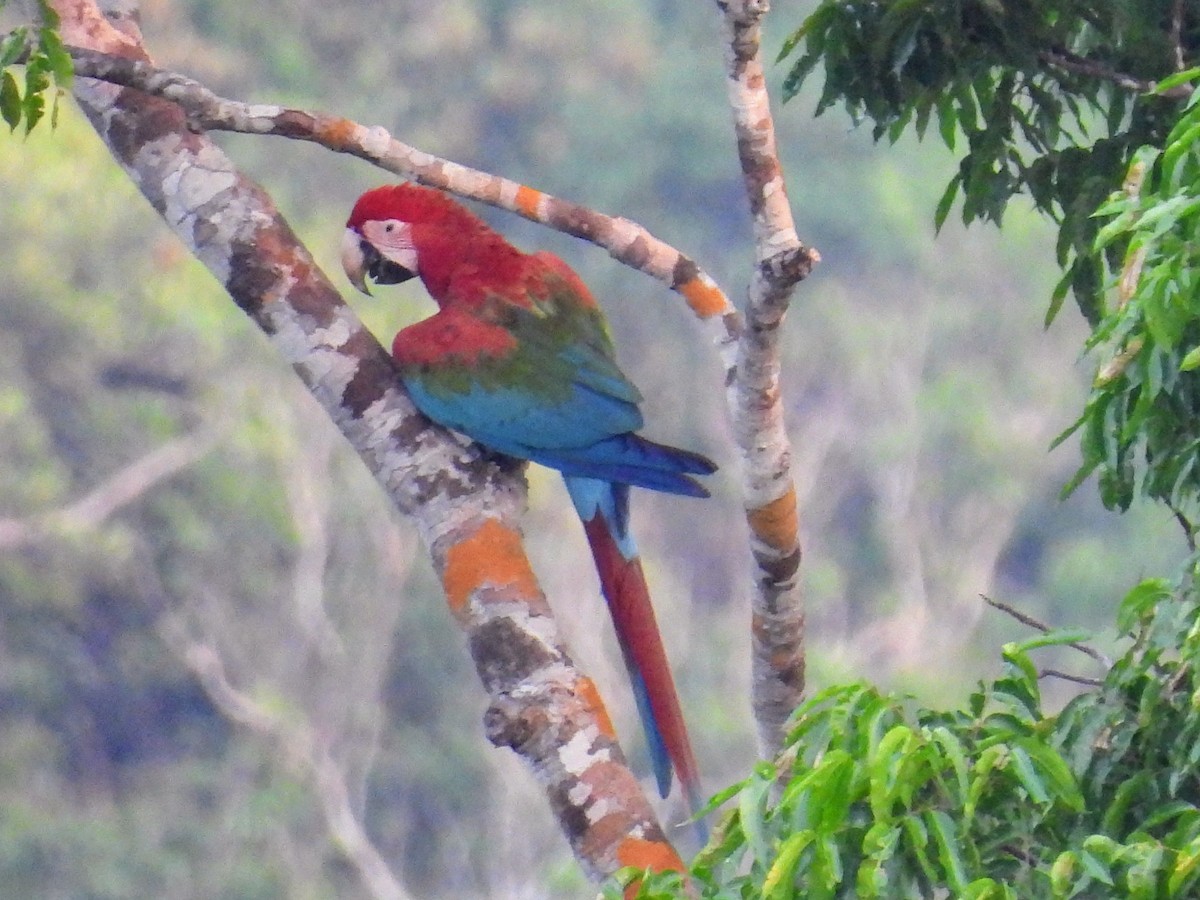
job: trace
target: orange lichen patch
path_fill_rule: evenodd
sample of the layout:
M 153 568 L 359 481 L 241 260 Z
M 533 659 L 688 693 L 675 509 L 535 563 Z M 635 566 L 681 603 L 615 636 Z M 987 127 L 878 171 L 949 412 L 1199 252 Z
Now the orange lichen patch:
M 630 836 L 623 839 L 616 848 L 617 861 L 621 867 L 629 866 L 658 872 L 672 870 L 683 872 L 686 868 L 682 860 L 672 846 L 665 841 L 656 841 Z
M 601 730 L 604 735 L 615 740 L 616 734 L 614 726 L 595 683 L 592 679 L 585 676 L 576 681 L 576 689 L 581 698 L 593 709 Z
M 692 309 L 700 318 L 705 319 L 721 314 L 728 311 L 728 300 L 717 286 L 711 282 L 699 277 L 695 277 L 680 285 L 676 288 L 685 298 Z
M 333 145 L 339 147 L 349 146 L 354 141 L 358 127 L 355 123 L 347 119 L 339 117 L 331 117 L 327 119 L 318 120 L 318 136 L 328 145 Z
M 798 530 L 798 519 L 797 502 L 794 486 L 789 486 L 788 490 L 781 496 L 761 507 L 747 511 L 747 520 L 755 536 L 769 546 L 777 550 L 786 551 L 794 547 L 797 540 Z
M 94 3 L 77 0 L 53 0 L 50 5 L 60 17 L 60 34 L 66 43 L 110 53 L 131 55 L 135 59 L 148 59 L 144 50 L 134 38 L 121 32 L 100 14 Z
M 482 526 L 447 551 L 441 578 L 450 607 L 456 616 L 460 616 L 473 592 L 484 586 L 509 589 L 520 596 L 535 597 L 540 596 L 540 589 L 523 548 L 519 533 L 494 519 L 487 519 Z
M 539 204 L 543 194 L 537 190 L 524 185 L 519 185 L 515 199 L 515 205 L 522 215 L 531 218 L 536 218 Z

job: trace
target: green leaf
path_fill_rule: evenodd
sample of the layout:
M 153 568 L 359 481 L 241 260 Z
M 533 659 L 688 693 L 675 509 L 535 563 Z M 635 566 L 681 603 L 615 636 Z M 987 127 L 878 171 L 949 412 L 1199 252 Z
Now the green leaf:
M 60 26 L 60 18 L 58 13 L 48 0 L 37 0 L 38 11 L 45 27 L 56 29 Z
M 804 829 L 788 836 L 784 841 L 775 860 L 771 866 L 763 883 L 762 893 L 765 900 L 782 900 L 791 896 L 796 867 L 803 852 L 816 839 L 816 834 L 810 829 Z
M 957 195 L 961 182 L 961 176 L 957 175 L 951 179 L 937 205 L 934 216 L 935 230 L 939 233 L 947 217 Z
M 1184 896 L 1183 891 L 1192 887 L 1200 870 L 1200 838 L 1195 838 L 1177 853 L 1168 878 L 1167 886 L 1171 897 Z
M 964 818 L 967 825 L 973 820 L 977 806 L 990 782 L 992 771 L 1005 766 L 1009 757 L 1009 747 L 1005 744 L 993 744 L 985 749 L 978 757 L 972 771 L 972 778 L 964 808 Z
M 883 861 L 868 856 L 859 866 L 855 879 L 855 897 L 871 900 L 882 896 L 888 885 L 888 877 Z
M 45 57 L 56 84 L 61 90 L 69 90 L 73 79 L 74 68 L 73 62 L 62 41 L 57 31 L 52 28 L 43 28 L 39 30 L 40 48 Z
M 702 809 L 699 815 L 707 815 L 713 812 L 734 796 L 740 793 L 744 786 L 744 782 L 737 782 L 714 795 Z
M 828 752 L 818 768 L 819 778 L 814 780 L 811 790 L 811 802 L 817 813 L 819 830 L 823 833 L 832 833 L 842 824 L 856 796 L 851 789 L 851 783 L 857 763 L 845 750 L 836 749 Z
M 1037 803 L 1045 805 L 1050 803 L 1050 793 L 1028 753 L 1021 747 L 1013 747 L 1011 755 L 1014 770 L 1018 779 L 1032 800 Z
M 1173 595 L 1173 588 L 1168 580 L 1161 578 L 1151 578 L 1143 581 L 1128 592 L 1122 601 L 1118 612 L 1117 625 L 1120 632 L 1126 634 L 1131 632 L 1137 622 L 1144 620 L 1151 614 L 1158 603 L 1168 600 Z
M 944 756 L 949 762 L 955 777 L 955 782 L 959 796 L 955 798 L 955 802 L 962 802 L 965 798 L 969 789 L 969 766 L 965 749 L 962 743 L 956 735 L 944 726 L 939 726 L 931 730 L 930 735 L 935 743 L 940 747 Z
M 967 885 L 961 896 L 963 900 L 1015 900 L 1015 896 L 1009 887 L 991 878 L 980 878 Z
M 872 753 L 869 763 L 870 785 L 870 801 L 873 814 L 879 819 L 890 818 L 898 783 L 904 777 L 905 757 L 916 737 L 908 725 L 900 724 L 893 727 L 882 739 Z
M 1078 855 L 1073 851 L 1063 851 L 1055 860 L 1050 869 L 1051 888 L 1055 897 L 1067 897 L 1072 884 L 1079 862 Z
M 16 80 L 10 71 L 6 70 L 0 76 L 0 116 L 9 126 L 11 130 L 15 130 L 20 123 L 22 115 L 22 108 L 20 92 Z
M 1072 628 L 1070 629 L 1054 629 L 1019 642 L 1010 643 L 1005 647 L 1023 653 L 1029 650 L 1052 646 L 1058 646 L 1084 642 L 1092 638 L 1092 633 L 1081 629 Z M 1036 670 L 1032 673 L 1036 679 Z
M 765 826 L 766 802 L 773 783 L 773 767 L 766 763 L 769 773 L 761 771 L 763 764 L 756 768 L 754 776 L 747 780 L 739 797 L 739 812 L 741 825 L 754 858 L 760 864 L 766 867 L 770 858 L 770 848 Z
M 901 820 L 901 826 L 907 839 L 908 848 L 917 859 L 918 865 L 927 880 L 932 884 L 941 884 L 943 879 L 926 852 L 929 844 L 929 836 L 924 821 L 924 817 L 909 816 Z
M 955 824 L 948 814 L 941 810 L 934 810 L 922 814 L 922 818 L 934 840 L 945 874 L 947 883 L 953 892 L 961 893 L 966 885 L 967 877 L 963 862 L 959 854 L 959 840 Z
M 44 57 L 34 57 L 25 67 L 25 89 L 22 101 L 22 109 L 26 134 L 30 133 L 42 118 L 45 111 L 45 103 L 44 92 L 49 86 L 48 70 L 44 61 Z
M 1084 872 L 1093 879 L 1111 887 L 1114 883 L 1113 875 L 1108 864 L 1086 849 L 1079 853 L 1080 862 Z
M 950 151 L 954 151 L 957 143 L 958 117 L 952 97 L 948 94 L 943 93 L 938 95 L 936 102 L 939 132 L 943 142 Z
M 997 693 L 1011 697 L 1017 702 L 1014 708 L 1034 719 L 1040 718 L 1040 691 L 1037 668 L 1025 652 L 1016 643 L 1007 643 L 1002 649 L 1002 656 L 1008 664 L 1006 676 L 996 681 L 994 688 Z
M 1044 318 L 1044 327 L 1048 329 L 1054 321 L 1061 309 L 1071 284 L 1072 277 L 1069 271 L 1056 284 L 1051 296 L 1051 300 Z
M 1035 739 L 1018 739 L 1017 746 L 1014 750 L 1027 756 L 1044 778 L 1039 782 L 1048 787 L 1053 799 L 1064 804 L 1077 813 L 1083 811 L 1085 804 L 1084 798 L 1073 772 L 1059 753 L 1052 747 Z
M 1091 878 L 1111 887 L 1114 883 L 1109 864 L 1087 849 L 1085 841 L 1085 848 L 1079 854 L 1080 862 L 1084 872 Z
M 1135 845 L 1133 854 L 1134 860 L 1126 871 L 1126 880 L 1130 898 L 1143 898 L 1150 900 L 1156 896 L 1158 876 L 1164 860 L 1164 851 L 1161 844 L 1146 842 Z
M 1105 831 L 1111 834 L 1116 833 L 1126 833 L 1125 820 L 1130 807 L 1134 801 L 1146 788 L 1151 779 L 1149 772 L 1141 771 L 1127 778 L 1118 785 L 1114 795 L 1114 799 L 1104 811 L 1101 823 Z
M 18 26 L 10 31 L 0 43 L 0 69 L 4 69 L 16 62 L 27 46 L 28 26 Z
M 1143 820 L 1136 830 L 1147 832 L 1159 829 L 1173 820 L 1190 818 L 1194 820 L 1200 821 L 1200 813 L 1193 804 L 1185 801 L 1174 801 L 1158 808 Z
M 1169 76 L 1156 83 L 1152 92 L 1161 94 L 1181 84 L 1184 84 L 1196 80 L 1200 77 L 1200 67 L 1196 67 L 1179 72 Z
M 818 29 L 828 27 L 837 11 L 833 4 L 823 4 L 802 23 L 784 42 L 775 61 L 781 61 L 793 52 L 800 43 L 809 35 Z
M 1132 231 L 1136 223 L 1140 225 L 1132 211 L 1128 211 L 1119 215 L 1100 229 L 1097 234 L 1093 246 L 1096 252 L 1101 251 L 1120 237 Z
M 821 839 L 816 846 L 816 856 L 814 862 L 814 875 L 822 885 L 832 892 L 842 881 L 844 877 L 844 870 L 839 845 L 835 839 L 827 836 Z
M 1085 838 L 1083 842 L 1083 849 L 1111 867 L 1113 863 L 1120 861 L 1126 855 L 1127 847 L 1105 834 L 1093 834 Z
M 888 863 L 895 858 L 897 847 L 901 837 L 901 828 L 900 824 L 876 822 L 867 832 L 863 840 L 862 847 L 865 858 L 859 867 L 855 880 L 856 896 L 866 898 L 883 896 L 888 886 Z
M 1177 186 L 1180 174 L 1177 170 L 1181 158 L 1193 148 L 1200 134 L 1200 122 L 1191 122 L 1185 120 L 1179 124 L 1186 127 L 1178 134 L 1172 133 L 1162 153 L 1162 163 L 1161 167 L 1164 179 L 1168 185 Z

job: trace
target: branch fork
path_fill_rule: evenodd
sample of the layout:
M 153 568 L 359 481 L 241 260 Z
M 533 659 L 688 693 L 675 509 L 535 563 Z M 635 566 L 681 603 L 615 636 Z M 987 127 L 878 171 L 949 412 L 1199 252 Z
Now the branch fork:
M 631 221 L 599 213 L 512 181 L 432 156 L 393 139 L 385 130 L 318 113 L 225 100 L 189 78 L 157 69 L 148 57 L 128 3 L 90 0 L 51 0 L 77 65 L 76 98 L 116 158 L 179 237 L 201 259 L 291 364 L 400 509 L 415 517 L 456 618 L 466 632 L 479 675 L 492 698 L 485 722 L 488 738 L 521 754 L 536 775 L 584 870 L 599 879 L 626 865 L 684 870 L 627 765 L 595 685 L 572 664 L 523 549 L 518 524 L 526 499 L 520 475 L 420 417 L 398 388 L 390 359 L 323 275 L 262 190 L 243 176 L 204 132 L 221 129 L 311 141 L 362 158 L 388 171 L 508 210 L 602 246 L 615 258 L 669 285 L 710 328 L 726 365 L 729 402 L 743 464 L 742 483 L 754 565 L 752 608 L 755 712 L 764 756 L 779 751 L 787 717 L 800 701 L 804 688 L 803 609 L 797 578 L 801 556 L 788 441 L 780 409 L 778 330 L 793 289 L 820 257 L 797 239 L 778 158 L 760 58 L 759 22 L 769 6 L 760 0 L 718 2 L 726 23 L 729 96 L 760 263 L 748 291 L 745 319 L 697 263 Z

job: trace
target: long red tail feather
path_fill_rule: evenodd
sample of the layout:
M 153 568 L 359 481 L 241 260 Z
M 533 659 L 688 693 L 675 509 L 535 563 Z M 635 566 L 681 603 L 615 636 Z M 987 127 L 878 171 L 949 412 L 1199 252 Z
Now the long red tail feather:
M 646 723 L 648 733 L 653 726 L 660 735 L 668 756 L 694 811 L 698 809 L 702 798 L 697 766 L 639 558 L 625 558 L 604 516 L 598 513 L 583 523 L 620 645 L 633 675 L 639 677 L 645 689 L 653 722 Z M 649 740 L 654 744 L 654 735 L 649 735 Z

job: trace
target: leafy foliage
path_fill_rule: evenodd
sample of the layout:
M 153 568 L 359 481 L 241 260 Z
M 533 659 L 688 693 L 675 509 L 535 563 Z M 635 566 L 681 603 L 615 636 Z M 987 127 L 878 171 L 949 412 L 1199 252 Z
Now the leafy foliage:
M 1198 23 L 1172 2 L 996 2 L 992 0 L 824 1 L 786 44 L 781 56 L 794 58 L 785 89 L 791 97 L 819 65 L 826 75 L 818 112 L 840 103 L 858 120 L 873 120 L 875 137 L 896 140 L 911 128 L 922 137 L 932 121 L 951 150 L 966 136 L 965 154 L 935 213 L 939 226 L 961 192 L 964 219 L 1000 222 L 1008 200 L 1022 192 L 1059 223 L 1058 258 L 1066 269 L 1046 316 L 1051 321 L 1070 288 L 1095 329 L 1087 347 L 1105 355 L 1085 412 L 1070 431 L 1082 434 L 1084 463 L 1067 490 L 1098 469 L 1105 505 L 1125 510 L 1139 490 L 1172 506 L 1194 540 L 1191 516 L 1200 500 L 1197 470 L 1200 346 L 1194 285 L 1200 204 L 1200 102 L 1191 88 L 1200 71 L 1175 72 L 1194 54 Z M 1128 647 L 1095 688 L 1080 694 L 1059 713 L 1045 711 L 1032 651 L 1079 638 L 1062 632 L 1003 647 L 1003 675 L 975 692 L 964 707 L 947 712 L 924 708 L 862 684 L 828 689 L 798 710 L 786 751 L 712 802 L 730 807 L 715 838 L 693 863 L 693 882 L 703 896 L 717 898 L 954 897 L 995 898 L 1122 896 L 1144 898 L 1195 896 L 1200 875 L 1200 683 L 1200 558 L 1194 551 L 1178 583 L 1149 578 L 1127 594 L 1117 619 Z M 639 897 L 678 896 L 667 879 L 645 878 Z M 626 871 L 625 885 L 645 875 Z
M 50 111 L 52 124 L 57 121 L 59 98 L 69 89 L 73 71 L 72 61 L 58 34 L 58 15 L 45 0 L 38 0 L 41 25 L 21 25 L 0 38 L 0 116 L 13 132 L 24 123 L 24 130 L 27 135 L 46 114 L 47 94 L 51 99 Z M 20 82 L 12 69 L 19 62 L 23 62 L 24 76 Z M 0 0 L 0 9 L 6 4 Z
M 797 711 L 787 747 L 776 764 L 762 763 L 750 777 L 713 800 L 730 806 L 714 839 L 693 863 L 693 877 L 704 898 L 856 898 L 937 896 L 942 889 L 964 898 L 1063 898 L 1105 895 L 1141 898 L 1194 896 L 1200 883 L 1200 707 L 1192 700 L 1200 685 L 1200 617 L 1193 569 L 1178 587 L 1153 578 L 1128 593 L 1119 616 L 1130 645 L 1096 690 L 1081 694 L 1055 716 L 1044 711 L 1032 650 L 1079 640 L 1078 633 L 1053 633 L 1003 647 L 1003 675 L 975 691 L 964 708 L 947 712 L 913 707 L 908 701 L 862 684 L 834 687 L 816 696 Z M 649 878 L 639 898 L 676 897 L 671 881 Z M 627 870 L 623 883 L 644 874 Z
M 784 87 L 785 99 L 793 98 L 818 66 L 825 76 L 817 113 L 841 103 L 857 121 L 872 120 L 875 138 L 896 140 L 911 127 L 922 138 L 932 122 L 950 150 L 966 149 L 935 213 L 939 228 L 961 194 L 963 219 L 1000 222 L 1008 202 L 1017 193 L 1029 194 L 1037 208 L 1059 222 L 1058 257 L 1066 272 L 1055 294 L 1047 319 L 1052 319 L 1069 289 L 1090 321 L 1096 321 L 1102 285 L 1099 264 L 1092 252 L 1097 228 L 1091 214 L 1121 177 L 1136 149 L 1147 144 L 1160 146 L 1175 121 L 1178 99 L 1161 93 L 1146 95 L 1145 88 L 1173 73 L 1177 57 L 1190 57 L 1200 36 L 1195 20 L 1172 35 L 1169 2 L 1113 0 L 895 0 L 825 0 L 785 43 L 779 58 L 792 60 Z
M 1103 501 L 1111 508 L 1125 509 L 1138 490 L 1167 503 L 1186 519 L 1195 515 L 1200 486 L 1200 436 L 1192 426 L 1200 406 L 1200 302 L 1197 292 L 1197 242 L 1200 232 L 1200 96 L 1195 92 L 1161 149 L 1149 145 L 1138 150 L 1122 189 L 1114 192 L 1094 215 L 1100 226 L 1095 245 L 1097 257 L 1114 245 L 1126 248 L 1108 273 L 1117 290 L 1115 301 L 1102 318 L 1088 345 L 1104 359 L 1095 380 L 1092 395 L 1080 420 L 1068 433 L 1078 430 L 1082 437 L 1083 464 L 1071 487 L 1098 468 Z M 1190 72 L 1176 80 L 1186 85 L 1200 73 Z

